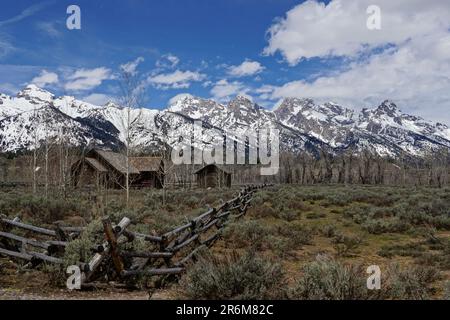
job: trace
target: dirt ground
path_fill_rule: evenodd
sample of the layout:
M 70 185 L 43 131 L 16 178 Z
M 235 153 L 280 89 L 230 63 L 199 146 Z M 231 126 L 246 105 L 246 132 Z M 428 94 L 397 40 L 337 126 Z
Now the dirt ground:
M 0 262 L 3 271 L 0 275 L 0 300 L 149 300 L 150 296 L 148 291 L 140 290 L 117 289 L 112 286 L 100 289 L 93 289 L 86 291 L 70 291 L 64 288 L 56 288 L 51 285 L 51 281 L 46 273 L 39 271 L 17 271 L 11 262 L 2 258 Z M 151 300 L 174 299 L 170 290 L 159 290 L 152 293 Z

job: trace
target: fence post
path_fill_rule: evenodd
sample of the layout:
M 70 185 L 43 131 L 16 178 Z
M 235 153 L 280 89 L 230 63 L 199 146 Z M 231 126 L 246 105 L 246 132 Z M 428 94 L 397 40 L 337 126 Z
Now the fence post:
M 106 238 L 110 247 L 110 251 L 113 263 L 117 272 L 120 277 L 122 273 L 124 269 L 124 267 L 123 262 L 120 256 L 117 246 L 117 240 L 116 235 L 113 229 L 110 218 L 108 217 L 104 217 L 102 221 Z

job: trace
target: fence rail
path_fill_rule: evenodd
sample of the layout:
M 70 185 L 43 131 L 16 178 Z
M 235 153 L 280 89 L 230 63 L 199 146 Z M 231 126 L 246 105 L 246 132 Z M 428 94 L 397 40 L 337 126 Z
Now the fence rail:
M 129 218 L 125 217 L 115 226 L 108 217 L 102 218 L 105 242 L 93 247 L 94 256 L 86 263 L 79 263 L 82 285 L 87 287 L 100 279 L 105 279 L 106 273 L 111 274 L 111 269 L 114 278 L 124 282 L 133 277 L 141 275 L 158 276 L 167 276 L 181 274 L 202 249 L 210 248 L 221 237 L 224 227 L 232 220 L 238 219 L 245 215 L 250 206 L 255 191 L 272 185 L 265 184 L 256 186 L 247 186 L 241 189 L 236 197 L 224 203 L 217 208 L 212 208 L 183 225 L 177 227 L 161 235 L 150 235 L 134 232 L 128 229 L 132 222 Z M 68 243 L 78 237 L 83 232 L 83 228 L 56 225 L 53 229 L 42 228 L 23 223 L 18 218 L 12 219 L 2 216 L 0 220 L 0 255 L 28 261 L 27 267 L 35 267 L 42 263 L 63 264 L 64 251 Z M 121 245 L 137 238 L 148 242 L 152 249 L 145 251 L 129 251 L 121 250 Z M 47 240 L 37 240 L 16 234 L 11 231 L 20 229 L 27 234 L 35 234 Z M 34 252 L 31 248 L 39 249 L 43 252 Z

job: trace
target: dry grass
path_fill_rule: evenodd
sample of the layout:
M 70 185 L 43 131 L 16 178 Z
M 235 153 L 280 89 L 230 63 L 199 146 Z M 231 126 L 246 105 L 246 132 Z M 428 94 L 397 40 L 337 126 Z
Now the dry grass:
M 448 296 L 450 275 L 450 215 L 450 190 L 429 188 L 405 188 L 362 186 L 295 186 L 285 185 L 258 192 L 248 215 L 239 222 L 228 225 L 223 238 L 209 251 L 218 259 L 230 256 L 244 256 L 250 251 L 255 252 L 257 258 L 276 262 L 280 265 L 287 290 L 279 295 L 297 292 L 293 298 L 305 297 L 305 291 L 298 288 L 298 284 L 305 281 L 306 272 L 312 272 L 311 276 L 325 273 L 324 277 L 333 276 L 326 272 L 340 271 L 343 265 L 343 279 L 347 279 L 347 272 L 364 271 L 369 265 L 380 265 L 387 290 L 383 295 L 367 295 L 364 289 L 355 288 L 352 292 L 339 294 L 322 287 L 314 287 L 315 294 L 333 298 L 340 298 L 354 295 L 353 298 L 403 298 L 440 299 Z M 12 216 L 19 212 L 23 220 L 40 224 L 47 224 L 55 207 L 65 214 L 60 219 L 83 225 L 93 225 L 105 213 L 110 214 L 115 222 L 126 215 L 133 219 L 135 230 L 147 233 L 160 233 L 173 227 L 200 213 L 210 206 L 215 206 L 233 197 L 236 190 L 169 190 L 164 205 L 162 191 L 134 191 L 132 205 L 127 209 L 123 201 L 123 193 L 113 192 L 98 198 L 95 204 L 86 196 L 77 196 L 64 201 L 56 200 L 47 209 L 46 200 L 35 200 L 16 191 L 1 194 L 0 206 L 2 212 Z M 166 292 L 166 296 L 173 298 L 184 297 L 180 285 L 173 285 Z M 322 259 L 336 263 L 335 267 L 316 264 Z M 3 271 L 0 282 L 14 288 Z M 231 268 L 228 262 L 240 259 L 234 257 L 226 263 L 227 269 Z M 215 263 L 214 272 L 221 272 L 216 270 L 221 264 Z M 429 269 L 421 270 L 418 265 Z M 86 244 L 80 243 L 81 248 Z M 368 277 L 363 273 L 361 277 Z M 44 287 L 51 287 L 50 283 Z

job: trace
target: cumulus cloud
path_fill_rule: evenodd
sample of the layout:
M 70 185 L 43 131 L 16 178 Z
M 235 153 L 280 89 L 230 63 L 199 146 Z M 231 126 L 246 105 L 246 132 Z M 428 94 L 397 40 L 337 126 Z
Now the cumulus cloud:
M 155 87 L 162 90 L 173 89 L 189 88 L 192 82 L 196 82 L 204 80 L 207 76 L 198 72 L 190 71 L 183 71 L 177 70 L 171 73 L 159 74 L 151 76 L 146 80 Z
M 55 84 L 59 82 L 59 78 L 57 74 L 52 72 L 49 72 L 45 70 L 42 70 L 39 76 L 36 77 L 32 79 L 31 83 L 34 84 L 39 87 L 45 87 L 50 84 Z
M 125 73 L 133 75 L 136 74 L 136 70 L 139 65 L 140 64 L 146 60 L 142 57 L 138 57 L 133 61 L 131 61 L 120 66 L 120 70 Z
M 237 95 L 242 95 L 247 96 L 247 94 L 250 90 L 244 86 L 244 84 L 238 81 L 229 82 L 228 80 L 224 79 L 217 81 L 210 91 L 211 94 L 214 99 L 221 102 L 228 100 L 233 97 Z
M 373 106 L 388 98 L 398 102 L 405 111 L 413 112 L 432 119 L 446 117 L 446 121 L 450 123 L 450 116 L 446 110 L 450 104 L 450 34 L 421 38 L 399 47 L 384 51 L 361 61 L 351 63 L 346 71 L 326 76 L 319 77 L 311 82 L 301 80 L 289 82 L 281 86 L 265 86 L 260 89 L 260 94 L 266 98 L 277 99 L 287 97 L 310 97 L 321 101 L 330 100 L 348 104 L 354 107 Z
M 242 63 L 242 64 L 234 66 L 230 66 L 228 69 L 228 74 L 234 77 L 238 77 L 251 76 L 257 74 L 261 72 L 265 69 L 260 63 L 256 61 L 247 60 Z
M 173 105 L 177 102 L 186 98 L 192 98 L 193 96 L 191 94 L 187 93 L 182 93 L 175 96 L 169 100 L 169 105 Z
M 91 104 L 100 106 L 105 104 L 113 100 L 109 95 L 98 93 L 93 93 L 89 95 L 84 97 L 82 100 Z
M 425 2 L 415 0 L 377 1 L 381 9 L 382 29 L 371 31 L 366 28 L 368 1 L 333 0 L 327 5 L 313 1 L 306 2 L 289 11 L 286 17 L 275 24 L 270 30 L 269 45 L 264 52 L 271 54 L 279 51 L 290 65 L 298 64 L 302 59 L 315 57 L 325 59 L 331 56 L 342 56 L 340 68 L 316 75 L 310 80 L 302 80 L 292 81 L 279 86 L 263 86 L 259 90 L 260 97 L 275 100 L 286 97 L 310 97 L 320 101 L 331 100 L 357 108 L 378 105 L 383 99 L 391 99 L 397 102 L 404 111 L 414 113 L 430 119 L 450 121 L 450 115 L 447 116 L 450 102 L 450 8 L 447 1 L 432 0 Z
M 374 4 L 373 0 L 333 0 L 328 4 L 310 0 L 295 7 L 268 29 L 269 43 L 263 53 L 270 55 L 279 51 L 289 64 L 294 65 L 304 58 L 336 56 L 357 56 L 361 51 L 389 44 L 400 44 L 409 39 L 449 29 L 450 24 L 450 7 L 447 0 L 431 0 L 427 1 L 417 0 L 377 0 L 375 4 L 381 9 L 381 30 L 369 30 L 366 24 L 369 16 L 366 11 L 369 6 Z
M 80 69 L 76 71 L 66 79 L 69 81 L 65 84 L 65 89 L 71 91 L 81 91 L 90 90 L 102 84 L 103 80 L 113 79 L 113 77 L 110 69 L 103 67 L 92 69 Z

